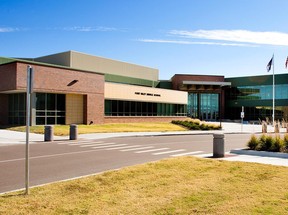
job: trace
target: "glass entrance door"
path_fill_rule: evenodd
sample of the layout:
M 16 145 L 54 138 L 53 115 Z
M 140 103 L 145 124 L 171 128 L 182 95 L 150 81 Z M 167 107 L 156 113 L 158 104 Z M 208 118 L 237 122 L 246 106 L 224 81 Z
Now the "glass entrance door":
M 201 119 L 203 120 L 210 121 L 216 121 L 219 115 L 219 94 L 200 94 L 200 111 Z

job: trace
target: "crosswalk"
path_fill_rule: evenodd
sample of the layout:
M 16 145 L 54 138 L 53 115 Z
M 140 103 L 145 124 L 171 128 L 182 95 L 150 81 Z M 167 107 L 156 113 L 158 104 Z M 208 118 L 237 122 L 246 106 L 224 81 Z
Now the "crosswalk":
M 111 151 L 116 150 L 120 152 L 129 152 L 137 154 L 145 154 L 149 153 L 149 154 L 154 156 L 167 155 L 171 157 L 188 156 L 196 156 L 194 155 L 200 156 L 205 152 L 201 151 L 189 151 L 188 149 L 182 148 L 178 149 L 174 149 L 166 147 L 159 147 L 151 145 L 134 145 L 126 143 L 116 143 L 107 141 L 107 142 L 103 141 L 83 140 L 79 140 L 75 141 L 61 141 L 57 142 L 57 144 L 62 145 L 67 145 L 73 147 L 85 148 L 85 149 L 89 148 L 99 150 L 107 151 Z

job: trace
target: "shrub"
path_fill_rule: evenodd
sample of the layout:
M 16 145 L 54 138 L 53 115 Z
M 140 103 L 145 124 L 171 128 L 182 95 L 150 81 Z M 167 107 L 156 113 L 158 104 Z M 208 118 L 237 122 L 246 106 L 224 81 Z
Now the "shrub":
M 285 134 L 284 137 L 283 142 L 283 146 L 282 151 L 284 152 L 288 152 L 288 134 Z
M 282 151 L 284 145 L 283 143 L 284 141 L 278 136 L 277 135 L 272 143 L 271 148 L 270 146 L 269 151 L 275 152 L 279 152 Z
M 264 149 L 262 150 L 266 151 L 270 150 L 270 149 L 274 143 L 275 141 L 275 139 L 271 136 L 267 136 L 266 139 L 266 141 L 264 145 Z
M 262 134 L 259 139 L 259 141 L 255 149 L 255 150 L 260 151 L 267 150 L 265 148 L 266 144 L 266 140 L 267 136 L 264 134 Z
M 209 130 L 209 126 L 203 123 L 203 124 L 200 125 L 201 130 Z
M 247 144 L 247 145 L 251 150 L 255 150 L 259 142 L 256 136 L 254 135 L 252 135 L 250 139 Z
M 183 126 L 190 130 L 217 130 L 222 128 L 218 125 L 213 124 L 199 123 L 202 122 L 198 119 L 193 119 L 191 120 L 187 120 L 183 121 L 179 120 L 172 120 L 171 123 Z

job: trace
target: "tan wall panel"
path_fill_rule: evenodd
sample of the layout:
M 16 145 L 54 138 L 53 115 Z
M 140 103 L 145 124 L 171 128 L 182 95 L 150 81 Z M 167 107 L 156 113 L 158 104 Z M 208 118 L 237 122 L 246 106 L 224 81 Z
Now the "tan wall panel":
M 66 124 L 83 124 L 83 95 L 70 94 L 66 94 Z
M 85 54 L 76 52 L 71 52 L 71 67 L 74 68 L 85 70 L 98 72 L 108 74 L 112 74 L 137 78 L 158 81 L 159 73 L 158 69 L 155 69 L 138 65 L 128 63 L 100 57 Z
M 71 62 L 70 51 L 67 52 L 59 53 L 46 56 L 40 57 L 33 59 L 36 61 L 52 64 L 55 64 L 70 67 Z
M 188 98 L 188 94 L 187 92 L 171 90 L 155 88 L 144 87 L 131 85 L 118 84 L 112 83 L 107 83 L 106 81 L 105 86 L 104 95 L 105 99 L 120 100 L 138 101 L 153 102 L 161 103 L 182 104 L 187 104 Z

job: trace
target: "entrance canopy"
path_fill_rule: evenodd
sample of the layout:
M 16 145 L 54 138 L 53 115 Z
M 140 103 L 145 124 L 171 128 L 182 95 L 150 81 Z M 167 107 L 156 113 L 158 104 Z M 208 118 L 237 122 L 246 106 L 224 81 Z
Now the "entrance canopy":
M 206 91 L 210 91 L 219 90 L 223 87 L 227 86 L 231 86 L 231 82 L 226 82 L 208 81 L 183 81 L 180 87 L 180 90 L 191 91 L 199 91 L 197 90 Z

